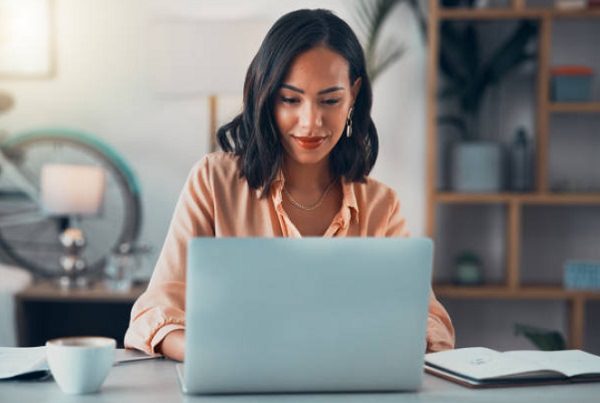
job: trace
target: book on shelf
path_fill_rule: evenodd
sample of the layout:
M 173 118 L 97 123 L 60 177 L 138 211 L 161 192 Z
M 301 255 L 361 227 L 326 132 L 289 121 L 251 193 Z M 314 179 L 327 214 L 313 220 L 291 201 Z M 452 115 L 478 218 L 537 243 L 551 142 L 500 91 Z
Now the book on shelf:
M 600 381 L 600 357 L 580 350 L 544 351 L 513 351 L 501 352 L 482 347 L 470 347 L 425 354 L 425 368 L 426 372 L 467 387 L 475 388 L 564 383 Z

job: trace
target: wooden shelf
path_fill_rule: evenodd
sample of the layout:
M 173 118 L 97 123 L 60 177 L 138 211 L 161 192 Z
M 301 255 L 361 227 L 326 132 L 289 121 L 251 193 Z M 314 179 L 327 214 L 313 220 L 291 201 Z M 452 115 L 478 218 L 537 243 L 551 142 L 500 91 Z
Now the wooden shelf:
M 463 8 L 439 9 L 439 16 L 440 20 L 486 20 L 509 19 L 531 19 L 554 18 L 558 19 L 579 18 L 600 18 L 600 9 L 562 10 L 551 8 L 525 8 L 521 9 L 503 8 L 477 9 Z
M 556 18 L 562 18 L 566 19 L 573 18 L 579 18 L 583 19 L 590 18 L 600 18 L 600 8 L 590 8 L 592 9 L 570 10 L 560 10 L 552 9 L 547 11 L 551 17 Z
M 511 2 L 514 7 L 491 9 L 441 8 L 439 0 L 429 0 L 427 98 L 429 118 L 427 122 L 427 188 L 426 235 L 436 239 L 440 232 L 448 234 L 457 229 L 440 228 L 440 205 L 448 204 L 465 205 L 498 205 L 505 210 L 505 223 L 497 238 L 504 237 L 503 246 L 505 265 L 504 281 L 500 284 L 489 284 L 477 287 L 463 287 L 450 284 L 436 284 L 432 287 L 438 297 L 479 300 L 552 300 L 564 302 L 567 306 L 566 315 L 568 344 L 572 348 L 582 348 L 584 344 L 585 326 L 590 322 L 585 315 L 586 302 L 590 300 L 600 300 L 600 291 L 568 290 L 559 285 L 520 284 L 521 275 L 528 271 L 522 266 L 523 230 L 524 217 L 527 213 L 524 208 L 532 209 L 536 206 L 592 206 L 600 208 L 600 192 L 589 193 L 553 192 L 549 178 L 551 118 L 554 113 L 575 114 L 600 113 L 600 101 L 569 103 L 551 101 L 549 82 L 557 22 L 588 23 L 587 19 L 600 19 L 600 8 L 576 10 L 559 10 L 551 7 L 537 8 L 523 6 L 526 0 L 515 0 Z M 506 22 L 528 20 L 538 24 L 536 69 L 533 81 L 536 85 L 533 114 L 535 131 L 535 167 L 536 189 L 530 192 L 522 193 L 508 191 L 496 193 L 459 193 L 448 191 L 441 191 L 436 188 L 439 178 L 440 147 L 436 122 L 439 107 L 438 103 L 440 51 L 441 40 L 440 23 L 449 20 L 459 21 Z M 588 36 L 584 37 L 592 50 L 595 38 Z
M 515 299 L 567 300 L 578 299 L 587 299 L 600 300 L 600 290 L 596 291 L 592 290 L 571 290 L 565 289 L 560 286 L 525 286 L 512 288 L 502 285 L 468 286 L 457 286 L 449 284 L 434 284 L 433 289 L 437 297 L 444 297 L 462 299 Z
M 468 193 L 446 192 L 437 192 L 434 196 L 435 201 L 440 203 L 457 204 L 501 203 L 506 203 L 510 202 L 518 197 L 517 195 L 510 193 Z
M 584 103 L 550 103 L 548 107 L 548 112 L 559 113 L 600 113 L 600 102 L 586 102 Z
M 518 10 L 507 8 L 485 9 L 455 8 L 453 9 L 440 9 L 439 14 L 440 20 L 485 20 L 508 19 L 540 19 L 544 14 L 542 10 L 528 9 L 522 9 Z
M 492 193 L 484 194 L 472 193 L 437 192 L 434 196 L 435 200 L 440 203 L 453 204 L 482 204 L 486 203 L 495 204 L 509 203 L 530 204 L 555 205 L 569 205 L 592 204 L 590 205 L 600 204 L 600 193 L 507 193 Z
M 122 292 L 112 291 L 108 289 L 101 283 L 96 283 L 88 288 L 76 289 L 63 289 L 53 282 L 47 281 L 42 281 L 33 284 L 29 287 L 17 294 L 17 298 L 24 301 L 41 301 L 64 302 L 90 302 L 113 303 L 133 303 L 145 290 L 148 284 L 136 284 L 129 290 Z

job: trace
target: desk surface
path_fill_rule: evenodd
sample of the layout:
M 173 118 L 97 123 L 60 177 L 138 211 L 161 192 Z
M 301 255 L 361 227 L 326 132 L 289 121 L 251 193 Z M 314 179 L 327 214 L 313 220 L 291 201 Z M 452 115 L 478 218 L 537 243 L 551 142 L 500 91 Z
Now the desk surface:
M 380 402 L 482 402 L 491 403 L 495 402 L 526 403 L 539 402 L 575 402 L 579 403 L 598 402 L 600 394 L 600 383 L 593 383 L 573 385 L 561 385 L 475 390 L 468 389 L 429 375 L 425 375 L 423 387 L 419 393 L 341 394 L 255 395 L 213 396 L 184 396 L 180 391 L 174 362 L 161 359 L 127 363 L 113 368 L 99 393 L 83 397 L 64 395 L 53 380 L 39 381 L 0 381 L 0 402 L 51 402 L 55 403 L 84 401 L 89 403 L 100 402 L 154 403 L 175 402 L 216 402 L 220 403 L 233 402 L 237 403 L 272 402 L 300 403 L 309 402 L 359 402 L 363 403 Z

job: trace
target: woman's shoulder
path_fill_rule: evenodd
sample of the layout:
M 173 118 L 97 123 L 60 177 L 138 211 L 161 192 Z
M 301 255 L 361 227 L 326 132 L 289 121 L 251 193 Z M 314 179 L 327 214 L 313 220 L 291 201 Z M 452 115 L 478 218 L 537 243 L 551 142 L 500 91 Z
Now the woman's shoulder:
M 219 177 L 224 175 L 238 172 L 238 157 L 232 153 L 219 151 L 207 154 L 198 161 L 197 161 L 192 169 L 192 172 L 199 173 L 213 177 L 216 175 Z
M 203 167 L 210 169 L 226 169 L 237 168 L 238 156 L 230 152 L 216 151 L 207 154 L 201 159 L 196 163 L 196 166 Z
M 188 179 L 195 183 L 203 183 L 214 189 L 221 187 L 225 187 L 240 184 L 241 179 L 238 163 L 238 157 L 231 153 L 218 151 L 210 153 L 206 155 L 196 162 L 192 168 Z

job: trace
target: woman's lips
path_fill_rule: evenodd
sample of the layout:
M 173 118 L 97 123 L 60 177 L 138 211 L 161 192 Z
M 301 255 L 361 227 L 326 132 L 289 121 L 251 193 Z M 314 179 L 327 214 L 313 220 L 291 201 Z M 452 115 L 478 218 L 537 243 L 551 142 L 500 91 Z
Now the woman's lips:
M 305 149 L 310 149 L 310 150 L 318 148 L 326 139 L 326 137 L 316 137 L 311 136 L 309 137 L 303 136 L 305 137 L 300 137 L 292 136 L 292 139 L 301 147 Z

